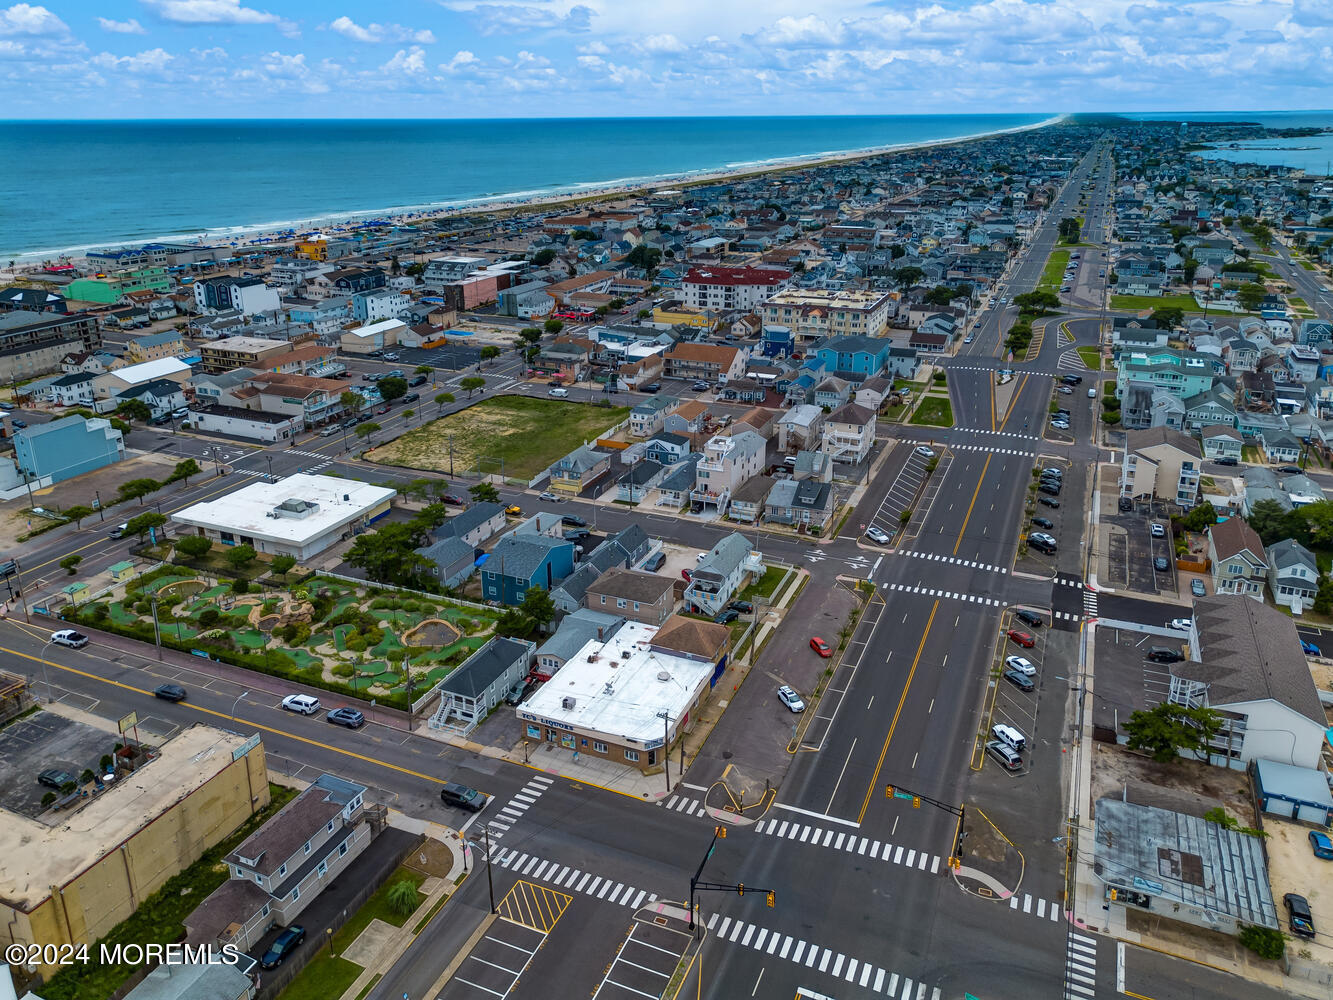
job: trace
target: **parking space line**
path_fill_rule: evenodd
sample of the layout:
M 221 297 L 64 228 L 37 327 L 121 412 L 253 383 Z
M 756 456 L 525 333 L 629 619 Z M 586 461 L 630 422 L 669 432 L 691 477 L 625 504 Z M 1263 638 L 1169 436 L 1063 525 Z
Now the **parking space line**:
M 451 981 L 455 981 L 460 982 L 466 985 L 501 998 L 505 997 L 507 993 L 501 993 L 492 989 L 477 984 L 458 976 L 454 976 Z

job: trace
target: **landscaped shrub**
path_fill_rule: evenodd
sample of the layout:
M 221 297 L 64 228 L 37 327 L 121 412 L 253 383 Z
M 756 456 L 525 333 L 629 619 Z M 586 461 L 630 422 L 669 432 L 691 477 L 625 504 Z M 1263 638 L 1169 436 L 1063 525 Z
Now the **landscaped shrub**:
M 243 578 L 237 578 L 232 581 L 231 588 L 232 592 L 238 594 L 245 594 L 249 592 L 249 582 Z
M 360 634 L 353 633 L 346 639 L 345 644 L 346 648 L 350 651 L 359 653 L 364 652 L 367 648 L 367 642 Z
M 336 676 L 341 677 L 352 677 L 355 672 L 355 668 L 352 664 L 344 663 L 339 663 L 331 668 L 331 672 Z
M 221 611 L 216 607 L 207 607 L 199 614 L 198 621 L 201 627 L 208 628 L 212 627 L 221 619 L 222 615 Z

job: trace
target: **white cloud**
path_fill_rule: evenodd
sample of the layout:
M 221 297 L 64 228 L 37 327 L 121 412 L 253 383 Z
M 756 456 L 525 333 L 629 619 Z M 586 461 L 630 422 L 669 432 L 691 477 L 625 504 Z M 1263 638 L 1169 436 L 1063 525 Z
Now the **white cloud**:
M 222 24 L 241 25 L 274 25 L 286 34 L 293 34 L 297 31 L 295 24 L 272 13 L 242 6 L 239 0 L 142 0 L 153 8 L 161 18 L 172 23 L 188 25 Z
M 122 70 L 131 74 L 160 73 L 176 58 L 159 47 L 151 50 L 147 50 L 134 55 L 120 57 L 104 52 L 93 57 L 91 61 L 102 69 Z
M 687 46 L 671 33 L 663 33 L 646 36 L 638 45 L 640 50 L 651 54 L 680 54 L 688 51 Z
M 473 52 L 466 50 L 460 50 L 446 63 L 440 64 L 440 70 L 447 72 L 452 72 L 477 66 L 479 61 Z
M 98 23 L 103 30 L 112 33 L 141 35 L 146 34 L 146 30 L 135 18 L 127 21 L 117 21 L 98 16 Z
M 410 42 L 418 44 L 432 44 L 437 40 L 430 29 L 416 29 L 396 24 L 381 24 L 373 23 L 361 26 L 345 15 L 336 19 L 328 25 L 331 30 L 352 40 L 365 43 L 387 42 Z
M 484 35 L 501 34 L 569 32 L 586 32 L 590 30 L 592 18 L 596 12 L 591 7 L 581 3 L 571 6 L 562 13 L 560 9 L 549 4 L 532 5 L 480 2 L 476 0 L 440 0 L 447 8 L 472 14 L 475 27 Z
M 414 46 L 409 50 L 400 50 L 389 60 L 380 67 L 381 71 L 390 75 L 396 75 L 421 76 L 427 73 L 424 49 L 418 46 Z
M 0 35 L 56 36 L 69 34 L 68 26 L 56 15 L 43 6 L 20 3 L 0 11 Z

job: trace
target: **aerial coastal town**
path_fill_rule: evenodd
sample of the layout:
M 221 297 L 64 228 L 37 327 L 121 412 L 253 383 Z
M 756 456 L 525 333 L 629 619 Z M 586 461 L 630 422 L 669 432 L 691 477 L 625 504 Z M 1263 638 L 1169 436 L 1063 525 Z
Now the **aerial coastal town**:
M 373 219 L 211 240 L 153 242 L 9 263 L 0 295 L 0 879 L 8 996 L 69 1000 L 799 997 L 999 1000 L 1333 996 L 1333 501 L 1333 178 L 1213 156 L 1257 139 L 1298 144 L 1314 130 L 1086 115 L 985 138 L 550 201 Z

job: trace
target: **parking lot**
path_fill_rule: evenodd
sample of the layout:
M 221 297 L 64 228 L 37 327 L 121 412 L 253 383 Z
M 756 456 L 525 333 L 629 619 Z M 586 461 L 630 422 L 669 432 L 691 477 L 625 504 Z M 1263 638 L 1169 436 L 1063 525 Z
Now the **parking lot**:
M 1019 778 L 1031 772 L 1031 756 L 1036 750 L 1036 738 L 1040 697 L 1046 685 L 1045 664 L 1048 639 L 1051 635 L 1049 614 L 1041 609 L 1029 608 L 1025 610 L 1038 612 L 1046 624 L 1037 628 L 1015 618 L 1016 608 L 1010 608 L 1001 617 L 1000 636 L 990 674 L 992 689 L 988 707 L 978 734 L 972 762 L 973 771 L 989 766 L 997 773 L 1010 778 Z M 1001 766 L 985 749 L 985 743 L 993 739 L 992 728 L 998 725 L 1009 726 L 1025 736 L 1028 746 L 1020 754 L 1022 761 L 1021 766 L 1011 771 Z M 1024 691 L 1005 676 L 1009 657 L 1021 657 L 1035 666 L 1035 673 L 1027 678 L 1033 685 L 1032 691 Z M 1025 649 L 1006 635 L 1010 629 L 1025 632 L 1033 637 L 1034 645 Z
M 1094 649 L 1095 691 L 1092 708 L 1094 726 L 1109 733 L 1117 730 L 1134 710 L 1149 709 L 1166 700 L 1170 685 L 1170 664 L 1150 661 L 1146 657 L 1153 647 L 1182 650 L 1186 634 L 1165 629 L 1164 622 L 1160 625 L 1146 624 L 1138 629 L 1120 629 L 1102 626 L 1097 631 Z
M 1127 512 L 1118 511 L 1114 497 L 1107 505 L 1104 498 L 1101 521 L 1108 531 L 1107 544 L 1110 584 L 1142 593 L 1178 595 L 1179 583 L 1175 563 L 1175 552 L 1168 515 L 1154 511 L 1146 504 L 1135 505 L 1137 509 Z M 1153 524 L 1161 524 L 1164 533 L 1161 537 L 1153 537 Z
M 689 934 L 657 923 L 651 908 L 645 908 L 636 914 L 630 930 L 593 995 L 594 1000 L 634 1000 L 639 997 L 660 997 L 666 989 L 681 958 L 690 946 L 692 938 Z
M 570 905 L 572 896 L 523 880 L 518 880 L 496 905 L 499 917 L 472 949 L 439 995 L 439 1000 L 481 1000 L 488 997 L 507 997 L 515 987 L 537 953 Z
M 1051 455 L 1039 455 L 1035 470 L 1039 476 L 1042 470 L 1054 468 L 1062 471 L 1060 496 L 1051 496 L 1036 489 L 1028 494 L 1020 527 L 1025 538 L 1033 532 L 1048 534 L 1056 538 L 1057 552 L 1047 554 L 1031 544 L 1026 545 L 1014 568 L 1019 571 L 1048 576 L 1061 570 L 1082 576 L 1081 551 L 1079 545 L 1083 528 L 1085 482 L 1086 472 L 1084 466 L 1076 466 L 1067 458 Z M 1038 486 L 1040 478 L 1033 478 L 1032 486 Z M 1048 521 L 1050 526 L 1033 522 L 1037 520 Z
M 101 757 L 112 753 L 117 738 L 100 730 L 49 712 L 39 712 L 13 723 L 0 732 L 0 808 L 34 818 L 45 811 L 41 804 L 42 797 L 51 789 L 37 783 L 37 775 L 47 768 L 59 768 L 78 778 L 85 769 L 98 770 Z

